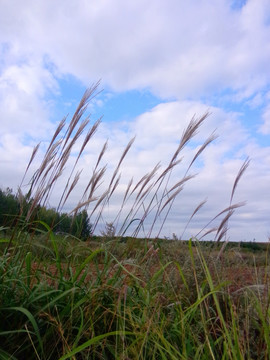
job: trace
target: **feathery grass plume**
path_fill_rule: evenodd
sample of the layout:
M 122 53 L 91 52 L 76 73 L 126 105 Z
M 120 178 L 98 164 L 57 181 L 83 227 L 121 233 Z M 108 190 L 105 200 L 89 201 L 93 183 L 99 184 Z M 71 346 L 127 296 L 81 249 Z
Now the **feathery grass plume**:
M 137 201 L 136 203 L 137 195 L 135 199 L 135 200 L 124 220 L 122 226 L 120 230 L 120 235 L 122 231 L 126 226 L 126 222 L 130 222 L 130 218 L 133 213 L 135 212 L 136 215 L 136 209 Z M 128 200 L 140 185 L 149 177 L 149 173 L 146 173 L 134 186 L 134 187 L 130 193 L 129 197 L 126 199 Z M 132 184 L 133 180 L 130 185 L 129 187 L 128 185 L 128 189 L 129 191 Z M 123 198 L 126 198 L 126 194 L 125 197 Z M 141 185 L 144 186 L 146 185 Z M 122 207 L 123 209 L 123 204 Z M 126 193 L 127 195 L 127 192 Z M 138 209 L 137 210 L 138 212 Z
M 156 164 L 152 171 L 144 176 L 142 178 L 135 187 L 132 192 L 141 184 L 141 187 L 136 197 L 135 202 L 140 201 L 143 197 L 142 195 L 140 198 L 140 196 L 148 183 L 149 183 L 156 174 L 157 172 L 160 168 L 160 163 Z
M 86 198 L 91 198 L 95 192 L 101 184 L 101 180 L 103 177 L 106 171 L 106 166 L 104 166 L 104 167 L 98 170 L 95 170 L 92 175 L 85 189 L 82 197 L 82 201 Z M 89 195 L 87 195 L 87 193 L 89 190 Z
M 86 110 L 89 103 L 99 92 L 97 92 L 97 87 L 99 86 L 99 82 L 90 88 L 86 90 L 74 114 L 62 139 L 62 146 L 59 150 L 58 158 L 55 165 L 53 169 L 48 183 L 54 179 L 59 178 L 58 174 L 62 173 L 65 166 L 70 156 L 71 151 L 76 142 L 83 132 L 89 121 L 89 118 L 86 118 L 80 125 L 74 136 L 71 138 L 72 134 L 74 131 L 82 116 Z M 44 199 L 44 205 L 46 204 L 51 194 L 53 187 L 48 187 L 49 191 Z M 63 122 L 58 126 L 58 130 L 63 128 L 65 122 Z M 91 137 L 91 131 L 86 135 L 86 140 Z M 95 130 L 96 126 L 95 124 L 92 129 Z M 65 191 L 67 191 L 67 187 L 65 187 Z M 58 207 L 62 204 L 58 204 Z M 87 141 L 84 145 L 86 146 Z
M 26 218 L 27 223 L 30 220 L 31 216 L 33 213 L 35 209 L 41 200 L 43 196 L 44 192 L 47 189 L 40 189 L 38 190 L 37 190 L 33 199 L 31 203 L 31 205 L 27 213 Z
M 76 162 L 76 164 L 78 160 L 81 156 L 86 146 L 92 137 L 96 132 L 101 122 L 102 117 L 97 120 L 88 132 L 85 138 L 81 148 L 78 156 Z
M 238 202 L 240 203 L 233 204 L 226 208 L 221 211 L 205 225 L 195 236 L 195 238 L 199 238 L 198 237 L 205 229 L 209 227 L 209 225 L 217 219 L 217 218 L 225 213 L 230 212 L 232 210 L 236 209 L 240 207 L 245 206 L 246 202 Z M 219 228 L 213 228 L 213 230 L 217 230 Z
M 53 146 L 54 142 L 61 131 L 65 125 L 66 119 L 66 117 L 62 119 L 62 120 L 59 124 L 55 132 L 47 149 L 46 153 L 44 157 L 44 165 L 48 161 L 54 152 L 56 147 L 60 144 Z M 20 187 L 21 187 L 24 181 L 26 175 L 32 162 L 35 157 L 38 150 L 40 146 L 40 142 L 39 144 L 37 144 L 33 150 L 30 160 L 27 166 L 26 170 L 22 179 Z M 46 160 L 46 155 L 47 155 L 50 153 L 47 159 Z M 51 150 L 52 146 L 54 147 L 54 150 Z
M 218 228 L 217 233 L 215 239 L 217 239 L 217 242 L 220 242 L 221 238 L 227 234 L 228 226 L 228 222 L 230 218 L 234 212 L 234 209 L 230 209 L 228 212 L 228 213 L 221 222 L 220 226 Z M 232 204 L 233 196 L 234 198 L 235 191 L 239 182 L 239 181 L 243 175 L 249 165 L 250 161 L 249 158 L 246 158 L 237 175 L 234 182 L 231 194 L 230 201 L 230 205 Z
M 215 238 L 215 240 L 217 243 L 221 243 L 219 242 L 225 237 L 227 233 L 229 228 L 228 229 L 228 220 L 229 218 L 232 214 L 231 213 L 227 220 L 227 222 L 224 223 L 222 228 L 221 229 L 219 233 L 218 232 Z M 227 240 L 227 238 L 225 242 L 229 241 Z
M 143 208 L 143 214 L 139 223 L 139 224 L 132 235 L 136 237 L 139 233 L 140 229 L 143 225 L 143 223 L 149 214 L 153 209 L 156 206 L 158 207 L 160 204 L 157 197 L 157 193 L 162 183 L 163 178 L 177 165 L 183 160 L 179 159 L 169 165 L 158 177 L 159 178 L 150 184 L 150 181 L 156 174 L 160 167 L 160 163 L 157 164 L 151 172 L 144 175 L 135 185 L 133 189 L 130 194 L 130 196 L 141 186 L 134 203 L 124 221 L 121 228 L 120 233 L 124 228 L 126 232 L 126 227 L 127 221 L 129 224 L 133 222 L 140 208 Z M 156 185 L 157 187 L 151 200 L 146 207 L 144 204 L 144 201 L 147 196 L 151 194 L 151 190 L 155 188 Z M 156 205 L 153 204 L 156 199 Z M 134 215 L 131 217 L 132 213 Z
M 244 162 L 239 171 L 237 175 L 233 186 L 230 201 L 230 205 L 232 202 L 232 200 L 234 196 L 235 191 L 240 180 L 250 163 L 250 159 L 247 157 Z
M 190 140 L 197 132 L 199 125 L 200 127 L 202 123 L 209 115 L 209 113 L 206 113 L 203 117 L 194 122 L 190 127 L 189 125 L 187 129 L 184 133 L 183 138 L 182 136 L 183 141 L 180 142 L 186 145 L 189 140 L 188 139 L 188 133 L 190 137 Z M 212 133 L 211 135 L 198 150 L 193 158 L 186 171 L 185 176 L 187 176 L 187 174 L 194 162 L 210 143 L 212 143 L 217 137 L 216 133 Z M 175 198 L 170 202 L 169 208 L 168 206 L 167 212 L 164 218 L 158 234 L 158 237 L 165 223 L 173 205 Z M 169 180 L 168 178 L 167 183 L 167 185 Z M 199 206 L 200 209 L 200 203 L 198 206 Z M 193 214 L 192 218 L 195 215 Z M 177 155 L 178 156 L 179 152 Z
M 69 215 L 76 214 L 77 214 L 79 210 L 84 207 L 84 208 L 88 207 L 90 203 L 98 200 L 98 197 L 91 197 L 93 198 L 88 198 L 86 201 L 80 202 L 76 205 L 76 207 L 72 209 L 69 213 Z
M 109 187 L 111 187 L 114 180 L 116 176 L 123 161 L 131 147 L 135 140 L 135 137 L 133 137 L 129 142 L 123 152 L 121 156 L 117 166 L 113 174 L 110 182 Z
M 133 203 L 123 222 L 119 233 L 121 234 L 124 229 L 126 229 L 127 222 L 128 223 L 132 223 L 134 218 L 139 210 L 143 203 L 143 199 L 149 194 L 154 185 L 154 183 L 150 183 L 150 185 L 148 185 L 151 180 L 156 174 L 158 170 L 160 167 L 160 163 L 158 163 L 153 169 L 152 171 L 146 174 L 136 183 L 134 187 L 130 193 L 129 197 L 127 199 L 127 194 L 129 191 L 131 187 L 132 183 L 132 181 L 128 184 L 127 190 L 124 197 L 122 205 L 118 214 L 117 217 L 119 217 L 124 206 L 125 201 L 129 199 L 132 194 L 140 187 L 140 189 L 137 194 Z
M 186 172 L 187 174 L 193 164 L 199 156 L 205 149 L 211 143 L 218 138 L 218 135 L 213 132 L 206 140 L 203 145 L 202 145 L 196 153 L 194 157 L 189 165 L 188 169 L 187 170 Z
M 175 199 L 178 194 L 183 190 L 183 186 L 179 186 L 176 191 L 172 194 L 168 198 L 163 205 L 159 211 L 158 216 L 159 216 L 165 207 L 174 199 Z
M 77 184 L 79 180 L 81 172 L 82 172 L 82 168 L 81 170 L 77 172 L 75 176 L 71 185 L 70 186 L 69 190 L 68 190 L 62 205 L 62 207 L 64 206 L 69 196 Z
M 125 203 L 126 200 L 130 190 L 133 183 L 133 178 L 131 178 L 129 182 L 125 193 L 124 196 L 121 208 L 122 208 L 124 203 Z
M 195 177 L 197 175 L 190 175 L 188 176 L 186 175 L 177 183 L 169 190 L 167 190 L 168 182 L 168 180 L 160 200 L 158 202 L 157 210 L 153 221 L 151 226 L 150 231 L 148 236 L 150 237 L 153 230 L 155 224 L 158 218 L 165 207 L 169 204 L 170 204 L 168 208 L 167 212 L 162 222 L 160 229 L 159 229 L 157 237 L 159 236 L 165 223 L 165 222 L 170 211 L 173 203 L 178 194 L 183 190 L 184 184 L 186 182 L 191 179 Z M 176 189 L 177 188 L 178 188 L 174 193 L 173 195 L 169 196 L 169 193 Z M 163 204 L 163 198 L 164 200 L 167 196 L 167 200 Z
M 24 181 L 26 175 L 37 153 L 40 146 L 40 143 L 38 143 L 34 148 L 33 150 L 29 161 L 24 174 L 20 185 L 19 187 L 20 189 Z
M 180 237 L 180 240 L 182 240 L 185 232 L 189 225 L 191 221 L 197 212 L 199 212 L 200 209 L 204 206 L 207 201 L 207 199 L 204 200 L 198 204 L 198 205 L 193 212 L 188 221 Z
M 90 187 L 90 191 L 88 197 L 88 198 L 92 198 L 94 191 L 101 185 L 99 184 L 101 179 L 104 175 L 106 171 L 107 167 L 106 165 L 100 169 L 98 171 L 97 169 L 101 160 L 105 153 L 108 145 L 108 141 L 106 141 L 103 146 L 99 155 L 91 177 L 84 191 L 81 202 L 82 200 L 83 202 Z
M 108 203 L 113 194 L 120 182 L 121 177 L 121 173 L 120 173 L 115 182 L 111 190 L 110 189 L 110 193 L 108 195 Z
M 215 240 L 217 240 L 217 242 L 221 242 L 220 241 L 225 234 L 227 233 L 228 227 L 228 221 L 230 217 L 231 217 L 234 212 L 234 210 L 229 210 L 225 217 L 224 218 L 221 222 L 217 230 L 216 237 L 215 235 Z
M 46 152 L 44 156 L 40 166 L 31 178 L 30 183 L 29 197 L 31 196 L 34 191 L 35 187 L 38 186 L 39 180 L 40 182 L 41 177 L 45 170 L 45 169 L 49 167 L 51 163 L 55 160 L 57 153 L 59 145 L 60 147 L 61 141 L 56 142 L 58 143 L 53 144 L 50 148 L 50 150 Z M 48 173 L 47 171 L 46 176 Z M 44 181 L 44 176 L 43 179 Z
M 136 205 L 139 204 L 143 203 L 143 199 L 145 199 L 148 194 L 149 194 L 152 189 L 154 185 L 154 183 L 153 182 L 149 183 L 149 185 L 145 188 L 145 185 L 144 187 L 145 189 L 144 190 L 141 194 L 140 192 L 140 196 L 139 198 L 136 202 Z
M 82 135 L 83 131 L 89 122 L 89 119 L 85 119 L 80 125 L 74 136 L 66 147 L 64 151 L 63 150 L 65 146 L 66 142 L 65 142 L 63 146 L 59 157 L 55 166 L 54 170 L 51 175 L 51 180 L 55 178 L 58 178 L 60 173 L 64 170 L 64 167 L 69 159 L 73 147 L 81 135 Z M 69 186 L 69 182 L 72 175 L 74 171 L 76 164 L 75 162 L 75 164 L 68 179 L 58 205 L 57 210 L 57 211 L 61 208 L 63 198 Z M 49 191 L 44 202 L 44 206 L 45 205 L 47 200 L 50 196 L 50 194 L 53 190 L 53 186 L 49 186 Z
M 182 187 L 184 184 L 185 183 L 196 176 L 196 174 L 192 174 L 194 175 L 188 175 L 184 176 L 181 180 L 171 187 L 170 190 L 169 190 L 165 193 L 164 197 L 168 197 L 169 194 L 177 188 Z
M 65 126 L 66 122 L 67 116 L 63 118 L 60 122 L 55 132 L 47 149 L 47 152 L 45 153 L 49 152 L 51 147 L 54 143 L 56 139 Z
M 107 169 L 107 168 L 106 164 L 105 166 L 97 171 L 93 177 L 93 181 L 91 183 L 91 187 L 90 192 L 88 197 L 92 197 L 95 191 L 99 188 L 101 184 L 101 180 L 104 176 L 105 173 Z
M 202 240 L 204 238 L 208 235 L 213 233 L 217 231 L 218 228 L 216 227 L 214 227 L 209 229 L 199 238 L 198 239 L 198 240 Z M 200 233 L 203 231 L 198 232 Z M 197 234 L 196 237 L 194 238 L 197 238 Z M 206 228 L 205 226 L 204 230 Z
M 108 189 L 100 196 L 98 200 L 89 217 L 90 219 L 92 216 L 101 204 L 102 204 L 101 209 L 95 219 L 93 227 L 93 231 L 95 230 L 102 215 L 102 210 L 103 210 L 105 205 L 104 204 L 104 200 L 106 200 L 108 196 L 109 192 L 110 194 L 110 189 Z
M 156 179 L 155 185 L 159 183 L 171 170 L 182 162 L 183 158 L 181 158 L 177 160 L 172 163 L 169 164 L 166 168 L 160 175 L 157 180 Z
M 160 214 L 160 210 L 163 205 L 163 200 L 167 191 L 168 184 L 172 173 L 173 168 L 180 163 L 182 159 L 178 159 L 179 154 L 182 150 L 187 144 L 197 133 L 199 128 L 208 116 L 209 116 L 209 112 L 206 112 L 204 115 L 197 119 L 193 117 L 187 127 L 184 131 L 181 138 L 180 142 L 167 167 L 163 172 L 156 182 L 157 187 L 146 210 L 147 215 L 153 205 L 154 200 L 158 198 L 158 193 L 167 175 L 168 175 L 161 197 L 161 199 L 157 201 L 157 208 L 154 222 L 152 222 L 151 228 L 148 235 L 150 237 L 159 214 Z M 158 234 L 160 234 L 166 219 L 171 209 L 173 203 L 176 197 L 180 191 L 176 193 L 174 197 L 170 197 L 170 201 L 166 205 L 170 204 L 168 208 L 167 212 L 160 228 Z M 205 146 L 199 150 L 199 154 L 204 150 L 207 145 L 205 142 Z M 213 141 L 214 137 L 211 137 L 212 142 Z M 145 220 L 146 216 L 143 217 Z M 208 143 L 210 143 L 210 139 Z
M 190 176 L 186 176 L 181 180 L 171 187 L 171 189 L 166 192 L 163 196 L 163 197 L 159 203 L 159 204 L 163 206 L 159 206 L 158 210 L 156 213 L 155 220 L 154 218 L 153 224 L 154 224 L 158 217 L 166 206 L 174 199 L 183 189 L 184 185 L 184 183 L 195 177 L 195 175 L 188 175 Z M 162 204 L 163 199 L 163 198 L 167 197 L 167 200 Z M 169 196 L 170 193 L 175 190 L 176 189 L 177 189 L 173 194 Z
M 95 222 L 95 224 L 97 224 L 102 215 L 103 212 L 106 205 L 108 205 L 108 203 L 112 195 L 116 189 L 119 183 L 119 176 L 117 179 L 115 184 L 113 186 L 113 183 L 119 171 L 121 165 L 123 161 L 131 147 L 135 140 L 135 137 L 133 137 L 129 142 L 125 148 L 116 167 L 116 169 L 114 171 L 108 187 L 108 191 L 107 191 L 102 195 L 103 201 L 103 203 L 100 208 L 99 213 Z M 103 197 L 103 196 L 106 192 L 107 194 L 107 196 Z M 99 204 L 101 204 L 100 201 Z
M 86 110 L 88 106 L 90 101 L 100 93 L 101 91 L 97 92 L 98 86 L 100 85 L 100 81 L 97 82 L 97 83 L 93 85 L 88 89 L 85 92 L 75 112 L 65 135 L 65 140 L 66 138 L 63 148 L 64 148 L 76 126 L 80 120 L 82 116 Z
M 221 259 L 222 255 L 224 252 L 227 245 L 229 241 L 228 238 L 222 245 L 220 251 L 219 251 L 217 256 L 216 258 L 217 260 Z M 223 234 L 222 235 L 223 237 Z
M 60 198 L 59 205 L 58 203 L 57 212 L 61 207 L 63 208 L 65 201 L 62 203 L 64 197 L 66 193 L 69 186 L 69 182 L 70 182 L 72 176 L 77 164 L 82 152 L 82 148 L 74 164 L 67 181 L 63 192 Z M 70 143 L 70 150 L 68 146 L 67 148 L 70 154 L 71 150 L 71 149 L 82 134 L 85 128 L 89 123 L 89 119 L 87 117 L 80 125 L 74 137 Z M 85 146 L 86 145 L 84 140 L 83 146 Z
M 108 147 L 108 139 L 104 144 L 102 149 L 100 153 L 94 169 L 94 173 L 95 171 L 99 165 L 100 162 L 104 155 L 104 154 L 106 151 Z
M 61 120 L 52 138 L 44 156 L 43 161 L 40 167 L 37 171 L 33 176 L 31 180 L 32 184 L 30 188 L 30 195 L 31 193 L 31 189 L 33 189 L 36 183 L 37 183 L 46 167 L 47 167 L 48 162 L 52 161 L 55 157 L 58 151 L 57 149 L 60 145 L 62 141 L 62 139 L 58 140 L 55 144 L 55 141 L 59 134 L 61 132 L 65 125 L 66 121 L 66 117 Z M 29 166 L 27 169 L 28 170 Z
M 120 221 L 120 217 L 125 205 L 126 201 L 128 195 L 130 190 L 133 183 L 133 178 L 131 178 L 127 186 L 122 202 L 119 210 L 113 222 L 114 223 L 116 223 L 116 229 L 118 226 L 118 222 Z M 121 233 L 121 229 L 119 232 L 119 236 Z M 122 226 L 123 228 L 123 223 Z M 125 221 L 124 222 L 125 224 Z
M 199 127 L 200 127 L 205 120 L 210 114 L 211 113 L 207 112 L 205 114 L 200 117 L 201 118 L 196 119 L 194 115 L 187 127 L 184 131 L 178 147 L 171 160 L 171 164 L 175 162 L 178 156 L 181 151 L 187 144 L 198 132 Z
M 30 187 L 26 197 L 29 201 L 32 196 L 35 197 L 36 192 L 40 193 L 40 188 L 46 189 L 46 191 L 43 191 L 43 196 L 40 200 L 40 204 L 42 200 L 45 204 L 45 200 L 48 196 L 48 194 L 53 183 L 52 175 L 54 171 L 57 160 L 56 160 L 58 152 L 61 146 L 62 138 L 55 143 L 51 145 L 49 151 L 46 151 L 40 167 L 34 174 L 30 182 Z M 49 175 L 49 181 L 47 178 Z M 57 176 L 59 177 L 61 173 Z

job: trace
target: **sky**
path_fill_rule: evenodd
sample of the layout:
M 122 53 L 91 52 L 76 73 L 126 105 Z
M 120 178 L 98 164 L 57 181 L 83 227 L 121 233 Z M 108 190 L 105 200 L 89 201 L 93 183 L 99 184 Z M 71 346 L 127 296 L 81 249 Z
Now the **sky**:
M 214 131 L 219 136 L 204 151 L 188 172 L 197 175 L 187 182 L 175 200 L 161 232 L 156 228 L 151 236 L 187 238 L 193 236 L 200 237 L 210 227 L 218 227 L 226 213 L 207 225 L 217 214 L 230 205 L 230 197 L 235 178 L 246 158 L 251 160 L 237 186 L 233 203 L 246 202 L 245 206 L 236 209 L 229 221 L 226 239 L 233 241 L 267 241 L 270 232 L 270 0 L 147 0 L 75 0 L 24 0 L 0 0 L 0 175 L 0 188 L 11 187 L 16 193 L 35 144 L 41 143 L 39 152 L 32 165 L 36 168 L 60 120 L 65 116 L 70 120 L 85 90 L 100 80 L 99 92 L 89 105 L 86 115 L 90 115 L 90 125 L 102 116 L 102 122 L 95 135 L 87 145 L 79 164 L 82 170 L 80 181 L 74 189 L 64 210 L 68 211 L 77 204 L 94 168 L 97 157 L 107 139 L 108 148 L 103 160 L 107 164 L 108 172 L 100 189 L 105 188 L 109 178 L 128 142 L 135 136 L 135 140 L 121 166 L 121 179 L 114 197 L 104 211 L 103 223 L 114 220 L 131 177 L 136 182 L 160 161 L 162 171 L 168 164 L 178 145 L 184 130 L 193 116 L 198 117 L 210 112 L 197 135 L 182 152 L 183 160 L 170 176 L 171 186 L 181 180 L 195 152 Z M 57 196 L 65 184 L 64 175 L 47 205 L 57 207 Z M 189 223 L 189 219 L 198 204 L 207 199 L 207 201 Z M 211 233 L 210 239 L 215 238 L 215 233 Z M 23 192 L 28 188 L 24 183 Z

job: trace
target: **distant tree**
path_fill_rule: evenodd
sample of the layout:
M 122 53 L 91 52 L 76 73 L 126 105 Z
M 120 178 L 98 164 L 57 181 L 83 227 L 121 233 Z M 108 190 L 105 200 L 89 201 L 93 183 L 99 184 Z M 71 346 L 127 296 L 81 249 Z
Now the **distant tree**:
M 44 207 L 39 207 L 36 214 L 36 220 L 41 221 L 42 221 L 48 225 L 52 230 L 55 230 L 55 227 L 58 222 L 59 222 L 60 218 L 60 216 L 58 212 L 53 208 L 48 209 Z M 42 227 L 44 226 L 36 224 Z
M 115 236 L 116 232 L 115 226 L 114 226 L 112 222 L 106 222 L 105 228 L 102 232 L 101 230 L 101 235 L 107 238 L 113 238 Z
M 72 222 L 71 217 L 66 213 L 62 213 L 59 218 L 59 220 L 55 226 L 55 230 L 56 232 L 67 233 L 67 234 L 71 232 L 71 228 Z
M 7 187 L 4 191 L 0 189 L 0 225 L 3 226 L 7 226 L 11 227 L 16 220 L 18 215 L 19 215 L 20 207 L 19 202 L 16 196 L 13 194 L 12 189 L 8 188 Z
M 5 226 L 12 227 L 19 218 L 18 225 L 23 225 L 25 230 L 31 232 L 36 229 L 44 229 L 42 222 L 46 223 L 54 232 L 61 232 L 73 235 L 83 240 L 85 240 L 92 235 L 92 226 L 90 223 L 88 214 L 86 210 L 80 212 L 73 216 L 71 216 L 66 213 L 61 214 L 53 208 L 48 209 L 37 204 L 32 210 L 33 199 L 27 199 L 26 197 L 22 197 L 19 202 L 18 197 L 13 194 L 12 189 L 8 188 L 5 190 L 0 190 L 0 226 Z M 29 210 L 31 208 L 31 217 L 25 221 Z
M 82 210 L 84 211 L 80 212 L 75 216 L 74 216 L 72 224 L 72 231 L 71 231 L 73 235 L 81 239 L 81 240 L 85 240 L 91 236 L 92 234 L 92 226 L 89 220 L 89 218 L 88 214 L 86 210 Z

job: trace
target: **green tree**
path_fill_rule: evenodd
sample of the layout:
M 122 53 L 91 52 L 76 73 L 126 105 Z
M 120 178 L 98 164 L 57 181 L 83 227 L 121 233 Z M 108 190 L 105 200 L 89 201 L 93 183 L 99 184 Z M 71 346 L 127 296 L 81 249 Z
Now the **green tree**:
M 13 194 L 12 189 L 8 188 L 4 191 L 0 189 L 0 225 L 3 226 L 7 226 L 11 227 L 14 223 L 15 222 L 20 211 L 20 205 L 18 200 L 16 196 Z
M 86 210 L 82 210 L 84 211 L 80 212 L 74 216 L 72 223 L 72 227 L 71 231 L 73 235 L 81 239 L 81 240 L 85 240 L 91 236 L 92 234 L 92 226 L 90 223 L 88 214 Z

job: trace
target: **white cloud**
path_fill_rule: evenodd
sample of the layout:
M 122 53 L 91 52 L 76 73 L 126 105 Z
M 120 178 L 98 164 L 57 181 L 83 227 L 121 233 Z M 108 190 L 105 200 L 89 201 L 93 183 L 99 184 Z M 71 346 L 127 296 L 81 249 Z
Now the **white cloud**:
M 70 0 L 56 4 L 52 1 L 37 1 L 29 0 L 20 4 L 10 1 L 1 7 L 1 24 L 2 40 L 12 43 L 15 50 L 25 56 L 42 57 L 45 53 L 62 73 L 69 72 L 80 78 L 87 84 L 100 77 L 115 90 L 123 90 L 148 87 L 155 93 L 165 97 L 175 96 L 181 98 L 189 97 L 198 98 L 204 94 L 214 95 L 227 89 L 241 92 L 242 97 L 249 97 L 269 84 L 270 36 L 269 18 L 270 6 L 267 0 L 250 0 L 240 9 L 232 9 L 229 2 L 221 0 L 215 2 L 203 0 L 192 2 L 170 0 L 166 2 L 160 1 L 145 1 L 127 2 L 122 0 L 114 1 L 74 2 Z
M 1 117 L 1 128 L 3 132 L 21 133 L 21 136 L 26 135 L 38 138 L 44 136 L 51 126 L 48 122 L 48 117 L 50 109 L 50 103 L 44 100 L 44 96 L 47 90 L 54 91 L 57 87 L 56 82 L 48 71 L 41 66 L 26 64 L 20 65 L 12 65 L 5 68 L 0 75 L 0 105 L 2 110 Z
M 270 105 L 268 105 L 264 110 L 262 115 L 263 123 L 260 127 L 259 130 L 262 134 L 267 135 L 269 135 L 270 133 Z

